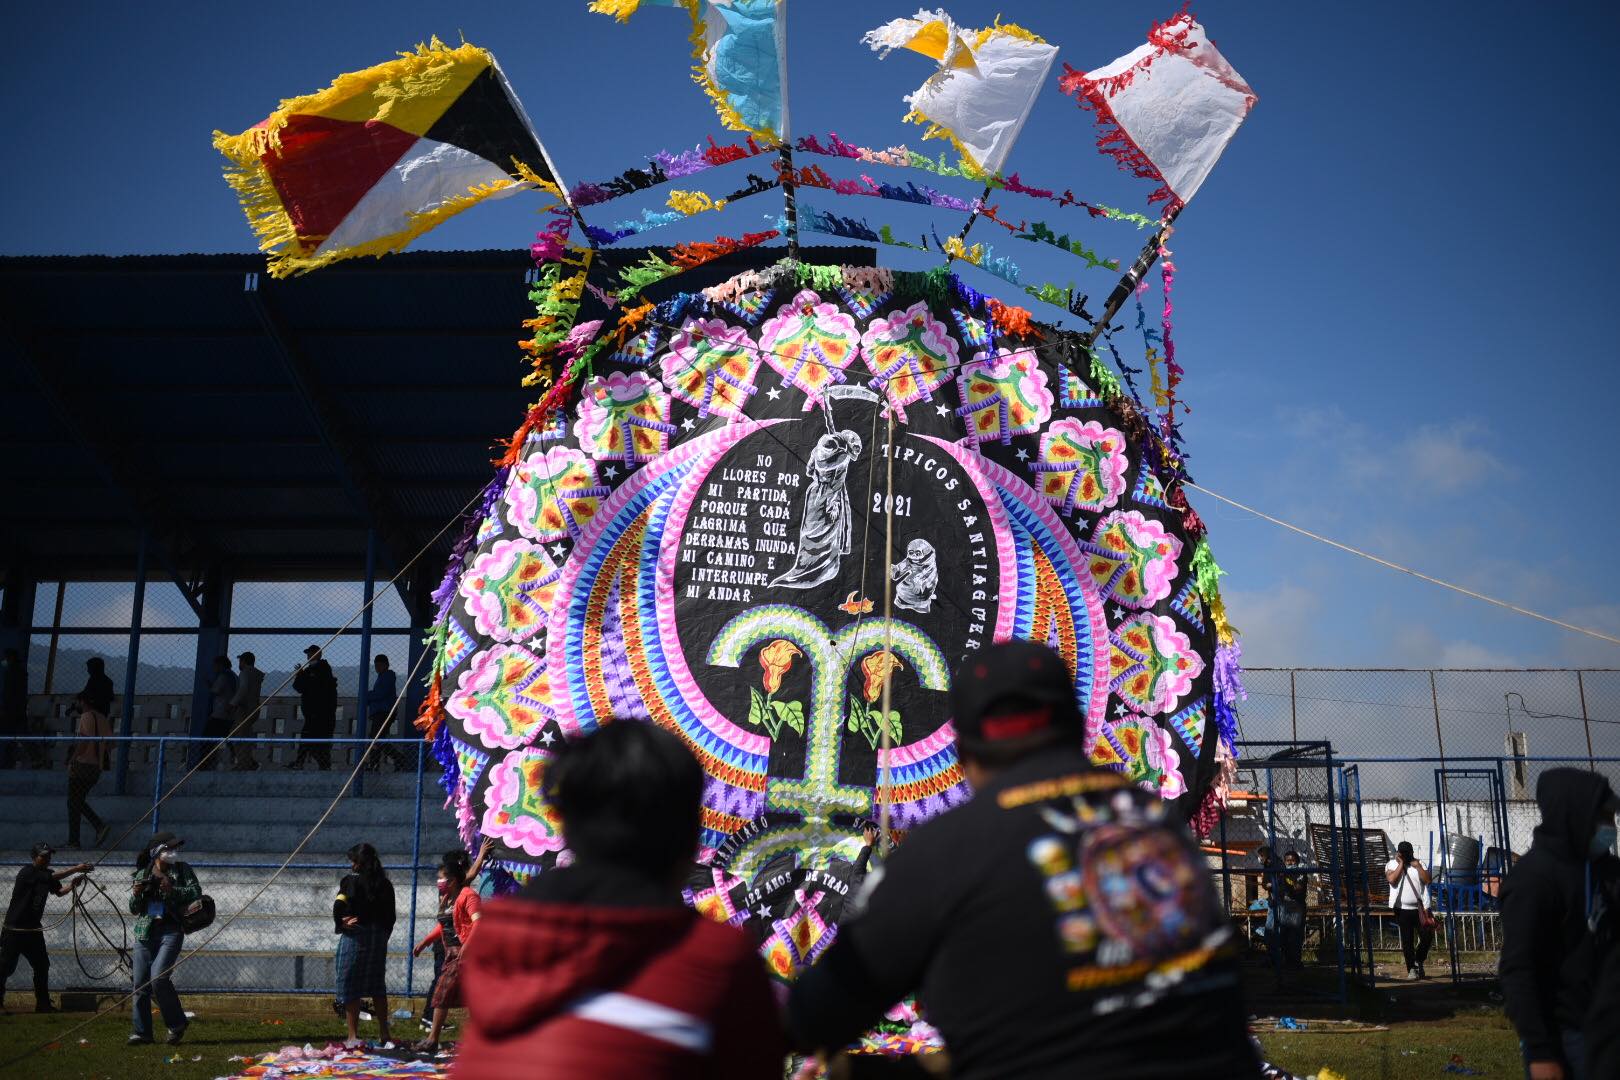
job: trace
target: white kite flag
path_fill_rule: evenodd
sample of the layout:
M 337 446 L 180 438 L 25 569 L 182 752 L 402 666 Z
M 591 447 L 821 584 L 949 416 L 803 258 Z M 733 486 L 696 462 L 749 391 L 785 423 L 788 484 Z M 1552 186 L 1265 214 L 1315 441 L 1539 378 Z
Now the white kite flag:
M 940 69 L 906 100 L 912 110 L 907 119 L 931 125 L 924 138 L 942 135 L 951 139 L 964 160 L 981 173 L 996 174 L 1002 169 L 1057 55 L 1057 47 L 1019 26 L 1004 23 L 978 30 L 959 28 L 943 10 L 920 10 L 915 17 L 897 19 L 867 33 L 862 41 L 885 56 L 896 48 L 910 49 L 936 60 Z
M 1257 100 L 1253 90 L 1223 57 L 1191 14 L 1183 12 L 1151 30 L 1148 43 L 1102 68 L 1085 73 L 1066 66 L 1059 87 L 1095 113 L 1100 130 L 1098 149 L 1116 158 L 1122 168 L 1161 184 L 1149 201 L 1168 201 L 1167 211 L 1180 208 L 1196 193 Z

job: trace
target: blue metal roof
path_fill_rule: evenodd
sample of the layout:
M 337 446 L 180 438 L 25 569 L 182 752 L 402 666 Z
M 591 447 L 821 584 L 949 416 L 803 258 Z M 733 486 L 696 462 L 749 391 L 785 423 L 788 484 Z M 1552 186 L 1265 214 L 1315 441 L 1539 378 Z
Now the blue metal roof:
M 154 571 L 195 580 L 215 568 L 242 580 L 361 577 L 368 529 L 377 529 L 385 567 L 409 560 L 481 489 L 491 474 L 492 445 L 513 430 L 535 393 L 519 385 L 527 364 L 516 345 L 532 312 L 526 275 L 533 264 L 523 251 L 417 252 L 341 264 L 289 282 L 268 279 L 261 255 L 0 257 L 0 465 L 8 497 L 0 501 L 0 566 L 26 566 L 35 577 L 129 577 L 145 531 Z M 651 296 L 706 286 L 781 256 L 780 248 L 738 253 L 682 276 Z M 412 569 L 427 590 L 438 580 L 456 530 L 451 528 Z M 872 265 L 871 249 L 806 249 L 806 261 Z M 641 259 L 644 250 L 607 252 L 614 267 Z

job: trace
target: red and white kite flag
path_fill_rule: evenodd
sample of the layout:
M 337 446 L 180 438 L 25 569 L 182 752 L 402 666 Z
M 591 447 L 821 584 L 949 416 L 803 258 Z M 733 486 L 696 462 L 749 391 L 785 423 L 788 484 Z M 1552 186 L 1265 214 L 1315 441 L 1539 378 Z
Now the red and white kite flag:
M 1067 66 L 1059 81 L 1062 92 L 1076 96 L 1081 106 L 1095 112 L 1099 129 L 1098 148 L 1135 175 L 1160 183 L 1149 202 L 1167 201 L 1166 213 L 1180 208 L 1196 193 L 1257 100 L 1257 95 L 1220 53 L 1190 12 L 1183 12 L 1151 29 L 1147 43 L 1104 67 L 1086 73 Z

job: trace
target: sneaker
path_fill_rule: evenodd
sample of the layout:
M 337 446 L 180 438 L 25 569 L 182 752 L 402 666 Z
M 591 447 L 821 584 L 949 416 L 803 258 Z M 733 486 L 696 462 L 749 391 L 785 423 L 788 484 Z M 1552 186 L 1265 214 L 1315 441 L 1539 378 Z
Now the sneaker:
M 176 1045 L 181 1042 L 189 1026 L 189 1022 L 177 1028 L 169 1028 L 166 1042 L 169 1045 Z
M 102 845 L 111 830 L 111 823 L 104 822 L 96 828 L 95 844 L 98 848 Z
M 1420 963 L 1416 965 L 1416 978 L 1422 980 L 1427 978 L 1426 972 L 1423 964 Z
M 149 1036 L 144 1036 L 136 1034 L 131 1034 L 127 1040 L 127 1045 L 131 1046 L 142 1045 L 150 1045 L 154 1043 L 154 1039 Z
M 35 1011 L 36 1014 L 53 1014 L 60 1011 L 48 1000 L 37 1003 Z

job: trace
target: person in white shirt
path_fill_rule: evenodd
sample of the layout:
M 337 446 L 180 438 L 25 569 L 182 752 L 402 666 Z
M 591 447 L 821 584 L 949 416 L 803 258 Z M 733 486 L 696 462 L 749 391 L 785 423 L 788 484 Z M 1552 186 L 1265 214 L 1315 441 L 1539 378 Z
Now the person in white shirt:
M 1398 857 L 1388 860 L 1384 873 L 1390 886 L 1390 902 L 1398 928 L 1408 979 L 1426 979 L 1424 963 L 1433 944 L 1434 930 L 1422 925 L 1422 914 L 1427 908 L 1427 888 L 1431 879 L 1430 872 L 1417 860 L 1411 843 L 1403 840 L 1397 847 Z

